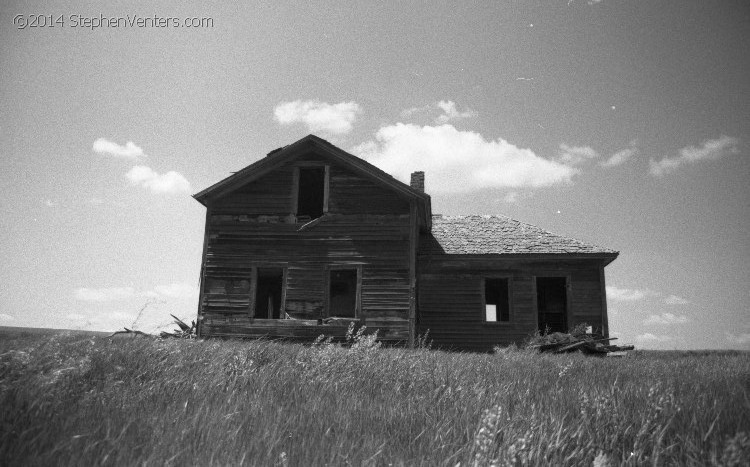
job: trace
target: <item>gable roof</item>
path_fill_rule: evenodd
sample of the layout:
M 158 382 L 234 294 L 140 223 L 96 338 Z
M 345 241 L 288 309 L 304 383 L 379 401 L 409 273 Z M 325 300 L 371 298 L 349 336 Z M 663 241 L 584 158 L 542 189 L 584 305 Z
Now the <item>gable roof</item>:
M 334 160 L 341 163 L 357 173 L 367 177 L 379 184 L 394 191 L 403 197 L 416 200 L 423 226 L 429 229 L 431 218 L 431 201 L 430 196 L 411 187 L 371 164 L 337 147 L 325 140 L 311 134 L 291 144 L 269 152 L 267 156 L 192 196 L 206 207 L 211 199 L 219 197 L 270 172 L 279 166 L 295 157 L 311 152 L 329 157 Z
M 482 216 L 478 215 L 460 216 L 448 216 L 434 215 L 432 219 L 432 235 L 421 243 L 419 253 L 423 255 L 439 254 L 458 255 L 479 255 L 496 254 L 501 255 L 524 254 L 535 254 L 594 255 L 613 260 L 620 254 L 616 251 L 552 233 L 533 225 L 521 222 L 505 216 Z

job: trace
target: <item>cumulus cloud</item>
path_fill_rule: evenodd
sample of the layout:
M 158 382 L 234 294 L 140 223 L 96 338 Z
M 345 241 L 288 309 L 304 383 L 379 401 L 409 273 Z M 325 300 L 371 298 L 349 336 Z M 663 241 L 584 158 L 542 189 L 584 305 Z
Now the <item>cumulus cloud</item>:
M 157 285 L 149 295 L 154 296 L 159 296 L 171 298 L 191 298 L 197 296 L 198 290 L 194 287 L 185 283 L 170 283 L 172 284 L 161 285 Z
M 623 164 L 634 156 L 638 154 L 639 150 L 636 146 L 636 141 L 631 142 L 629 147 L 616 152 L 606 160 L 599 163 L 600 166 L 609 168 L 610 167 L 618 166 Z
M 658 335 L 651 333 L 645 333 L 635 336 L 635 340 L 639 342 L 668 342 L 673 340 L 672 336 L 662 335 Z
M 613 286 L 606 286 L 606 293 L 608 298 L 617 301 L 634 301 L 641 300 L 649 296 L 654 295 L 654 293 L 646 289 L 642 290 L 636 289 L 621 288 Z
M 124 146 L 118 144 L 105 138 L 99 138 L 94 141 L 92 148 L 94 152 L 115 157 L 131 159 L 136 159 L 146 156 L 141 148 L 131 141 L 126 142 Z
M 5 322 L 14 321 L 15 319 L 15 317 L 11 315 L 2 313 L 0 313 L 0 321 L 7 321 Z
M 664 300 L 665 303 L 671 305 L 685 305 L 690 304 L 690 301 L 684 298 L 674 295 L 668 295 Z
M 408 118 L 415 117 L 425 118 L 429 117 L 435 124 L 443 124 L 448 122 L 470 118 L 477 116 L 477 112 L 468 108 L 463 111 L 459 111 L 456 102 L 449 100 L 442 100 L 437 102 L 420 107 L 415 107 L 407 109 L 401 112 L 401 118 Z
M 683 324 L 691 321 L 685 316 L 676 315 L 671 313 L 663 313 L 659 315 L 651 315 L 643 321 L 643 324 L 650 325 L 664 325 Z
M 132 287 L 113 287 L 111 288 L 78 288 L 74 290 L 74 295 L 76 299 L 84 301 L 103 302 L 114 301 L 126 299 L 133 297 L 136 293 Z
M 462 112 L 458 111 L 455 102 L 451 101 L 443 101 L 441 100 L 435 105 L 444 112 L 435 119 L 436 124 L 442 124 L 451 121 L 464 119 L 473 117 L 477 115 L 475 111 L 468 109 Z
M 570 146 L 564 143 L 560 144 L 556 160 L 564 164 L 573 166 L 581 164 L 591 159 L 598 158 L 599 156 L 598 152 L 592 148 L 587 146 Z
M 728 342 L 742 346 L 750 346 L 750 333 L 746 332 L 737 334 L 729 332 L 726 332 L 725 335 Z
M 649 163 L 651 176 L 661 177 L 675 171 L 681 166 L 687 164 L 692 164 L 707 160 L 716 160 L 739 152 L 738 146 L 740 142 L 738 138 L 721 135 L 719 138 L 706 140 L 699 146 L 690 146 L 680 149 L 678 156 L 664 158 L 658 161 L 651 159 Z
M 124 175 L 132 185 L 138 185 L 148 189 L 155 193 L 167 193 L 171 194 L 186 193 L 191 192 L 191 186 L 187 179 L 180 173 L 172 171 L 163 174 L 159 174 L 147 166 L 135 166 Z
M 512 191 L 504 195 L 503 200 L 505 202 L 511 204 L 518 202 L 519 198 L 519 196 L 518 192 Z
M 486 141 L 478 132 L 460 131 L 448 124 L 437 126 L 419 126 L 411 124 L 398 123 L 378 129 L 374 139 L 353 148 L 352 152 L 407 183 L 411 172 L 418 170 L 426 171 L 427 192 L 463 192 L 483 188 L 519 188 L 548 186 L 570 182 L 573 175 L 578 173 L 577 169 L 537 156 L 532 150 L 520 148 L 502 139 Z
M 361 107 L 355 102 L 342 102 L 335 104 L 330 104 L 316 100 L 297 100 L 288 102 L 283 102 L 277 105 L 274 110 L 274 117 L 277 122 L 283 125 L 287 125 L 295 123 L 302 123 L 306 125 L 310 132 L 322 132 L 337 135 L 349 133 L 352 129 L 353 124 L 357 117 L 362 111 Z

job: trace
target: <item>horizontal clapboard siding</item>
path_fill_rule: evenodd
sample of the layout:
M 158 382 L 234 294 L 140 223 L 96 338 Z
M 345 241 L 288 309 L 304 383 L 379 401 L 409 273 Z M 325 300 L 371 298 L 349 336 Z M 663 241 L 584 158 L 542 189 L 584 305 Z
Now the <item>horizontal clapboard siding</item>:
M 429 336 L 435 346 L 443 348 L 484 351 L 490 350 L 496 345 L 520 343 L 537 330 L 537 319 L 535 279 L 536 275 L 570 277 L 569 292 L 571 308 L 568 315 L 569 326 L 585 323 L 599 330 L 602 325 L 602 301 L 599 271 L 600 262 L 591 260 L 545 261 L 515 259 L 511 260 L 441 255 L 419 257 L 418 267 L 418 333 L 425 334 L 429 329 Z M 486 323 L 484 319 L 482 284 L 486 277 L 509 277 L 511 308 L 510 323 Z
M 200 308 L 203 336 L 228 336 L 298 338 L 314 338 L 321 334 L 344 336 L 336 326 L 302 324 L 304 320 L 315 321 L 324 318 L 328 267 L 346 265 L 361 267 L 361 322 L 387 341 L 404 341 L 408 340 L 410 204 L 390 190 L 320 156 L 310 155 L 291 162 L 211 202 L 207 233 L 202 302 Z M 286 267 L 285 312 L 294 319 L 274 321 L 250 318 L 251 294 L 212 293 L 206 288 L 212 279 L 250 279 L 254 267 Z M 326 164 L 330 167 L 328 214 L 304 227 L 292 217 L 295 167 L 304 166 L 312 163 Z

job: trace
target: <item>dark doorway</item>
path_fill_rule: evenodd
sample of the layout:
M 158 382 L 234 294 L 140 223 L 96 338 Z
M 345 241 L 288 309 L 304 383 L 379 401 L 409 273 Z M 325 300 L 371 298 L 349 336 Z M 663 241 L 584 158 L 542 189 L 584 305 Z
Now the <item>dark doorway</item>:
M 345 270 L 330 270 L 330 277 L 329 302 L 329 316 L 356 318 L 357 282 L 357 269 Z
M 309 216 L 311 220 L 322 216 L 324 209 L 325 185 L 325 167 L 315 167 L 311 168 L 299 168 L 299 179 L 297 209 L 297 217 Z
M 263 319 L 280 319 L 283 275 L 283 269 L 279 268 L 258 268 L 258 275 L 255 304 L 256 308 L 255 317 Z
M 538 320 L 538 328 L 541 333 L 548 332 L 567 332 L 567 281 L 565 277 L 536 277 Z

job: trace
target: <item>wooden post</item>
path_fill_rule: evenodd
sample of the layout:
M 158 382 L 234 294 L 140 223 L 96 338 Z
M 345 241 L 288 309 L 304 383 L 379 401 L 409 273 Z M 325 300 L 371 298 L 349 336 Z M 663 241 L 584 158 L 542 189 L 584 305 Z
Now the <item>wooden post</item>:
M 608 317 L 607 306 L 607 302 L 605 280 L 604 265 L 600 265 L 599 269 L 600 273 L 600 291 L 602 304 L 601 317 L 602 320 L 601 325 L 602 327 L 601 332 L 604 337 L 609 337 Z
M 248 314 L 250 319 L 253 319 L 255 317 L 257 288 L 258 276 L 258 267 L 252 267 L 251 270 L 249 305 Z
M 210 207 L 207 207 L 204 231 L 204 236 L 199 284 L 199 296 L 196 323 L 197 321 L 197 327 L 196 332 L 198 337 L 202 337 L 202 314 L 204 297 L 205 277 L 205 273 L 207 250 L 210 232 L 209 222 L 210 224 Z
M 410 230 L 409 239 L 409 265 L 410 275 L 409 298 L 409 312 L 408 317 L 409 333 L 408 342 L 409 348 L 415 348 L 416 326 L 416 249 L 418 238 L 418 214 L 416 201 L 412 200 L 410 203 L 410 222 L 409 226 Z

